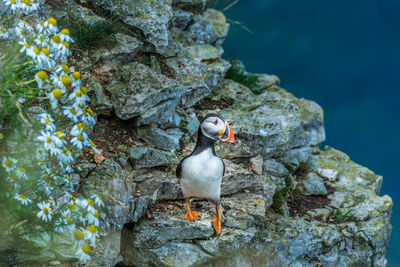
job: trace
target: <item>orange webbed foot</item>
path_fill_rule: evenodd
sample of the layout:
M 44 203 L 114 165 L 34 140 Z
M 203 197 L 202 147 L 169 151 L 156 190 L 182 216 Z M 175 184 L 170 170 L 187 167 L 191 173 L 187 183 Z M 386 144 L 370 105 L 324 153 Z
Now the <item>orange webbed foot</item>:
M 217 219 L 219 218 L 215 218 L 211 220 L 212 224 L 213 227 L 217 236 L 220 236 L 221 232 L 221 220 Z
M 201 217 L 200 214 L 195 212 L 191 210 L 188 210 L 185 217 L 185 220 L 191 221 L 195 221 L 200 220 Z

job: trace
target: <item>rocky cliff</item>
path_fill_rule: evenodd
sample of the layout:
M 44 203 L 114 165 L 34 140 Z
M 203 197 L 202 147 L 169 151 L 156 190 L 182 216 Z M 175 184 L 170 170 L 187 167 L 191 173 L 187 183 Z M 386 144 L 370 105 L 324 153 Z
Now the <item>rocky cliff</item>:
M 77 1 L 48 1 L 41 13 L 50 14 L 66 25 L 82 21 L 92 26 L 112 24 L 113 31 L 103 38 L 112 45 L 100 44 L 89 49 L 80 49 L 75 64 L 86 80 L 99 121 L 91 135 L 102 151 L 101 157 L 88 153 L 82 156 L 76 168 L 81 180 L 81 192 L 93 188 L 102 193 L 107 204 L 102 220 L 103 236 L 91 265 L 163 266 L 385 266 L 391 227 L 389 222 L 393 203 L 389 196 L 378 196 L 383 178 L 353 162 L 343 153 L 330 147 L 318 148 L 325 139 L 322 108 L 310 100 L 297 98 L 279 86 L 279 79 L 273 75 L 248 73 L 242 63 L 223 59 L 223 42 L 228 33 L 229 25 L 223 13 L 209 7 L 205 0 L 81 0 Z M 220 144 L 215 148 L 227 167 L 222 187 L 223 227 L 221 237 L 214 237 L 210 221 L 215 216 L 212 204 L 206 201 L 194 200 L 192 205 L 203 217 L 196 223 L 184 221 L 185 208 L 178 180 L 174 173 L 177 163 L 193 149 L 200 118 L 209 112 L 217 112 L 230 120 L 237 141 L 234 145 Z M 74 263 L 74 252 L 68 248 L 73 242 L 67 234 L 63 236 L 49 236 L 29 241 L 36 254 L 17 256 L 18 262 Z

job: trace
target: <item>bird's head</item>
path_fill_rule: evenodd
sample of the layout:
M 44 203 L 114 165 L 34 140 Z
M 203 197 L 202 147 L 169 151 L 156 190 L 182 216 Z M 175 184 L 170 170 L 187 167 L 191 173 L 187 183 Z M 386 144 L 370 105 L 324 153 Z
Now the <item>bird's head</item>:
M 226 142 L 234 143 L 235 139 L 234 134 L 232 129 L 229 125 L 225 118 L 217 114 L 212 113 L 207 115 L 206 115 L 200 126 L 200 128 L 202 132 L 205 136 L 214 140 L 218 140 Z

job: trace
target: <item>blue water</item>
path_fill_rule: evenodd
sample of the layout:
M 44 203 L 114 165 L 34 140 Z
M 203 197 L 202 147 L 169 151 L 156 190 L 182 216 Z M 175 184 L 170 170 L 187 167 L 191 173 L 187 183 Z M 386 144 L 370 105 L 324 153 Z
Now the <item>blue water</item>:
M 400 184 L 398 172 L 399 168 L 398 155 L 400 148 L 399 129 L 400 107 L 398 103 L 400 98 L 400 0 L 307 1 L 279 0 L 251 1 L 242 0 L 226 12 L 227 18 L 244 22 L 254 33 L 250 34 L 238 26 L 233 25 L 224 46 L 225 50 L 225 57 L 241 59 L 250 71 L 265 73 L 276 74 L 281 78 L 281 85 L 296 96 L 314 100 L 322 106 L 325 112 L 325 123 L 327 138 L 325 143 L 345 152 L 356 162 L 368 167 L 376 173 L 385 177 L 381 194 L 389 194 L 395 203 L 391 221 L 393 228 L 388 255 L 388 266 L 400 266 L 400 210 L 397 206 L 400 202 L 400 192 L 397 188 Z

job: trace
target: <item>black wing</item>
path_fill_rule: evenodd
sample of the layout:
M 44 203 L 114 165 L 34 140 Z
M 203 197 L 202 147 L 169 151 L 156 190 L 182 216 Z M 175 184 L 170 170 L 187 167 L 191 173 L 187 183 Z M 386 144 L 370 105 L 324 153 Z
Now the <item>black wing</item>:
M 181 178 L 182 172 L 182 164 L 185 159 L 191 155 L 187 155 L 189 156 L 185 156 L 179 163 L 176 169 L 176 176 L 179 178 Z

